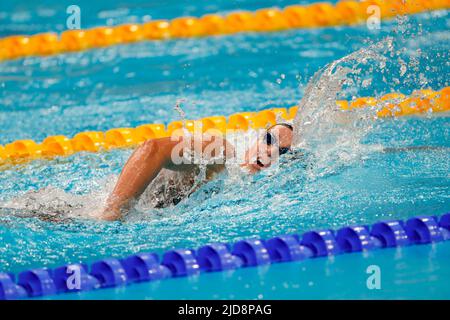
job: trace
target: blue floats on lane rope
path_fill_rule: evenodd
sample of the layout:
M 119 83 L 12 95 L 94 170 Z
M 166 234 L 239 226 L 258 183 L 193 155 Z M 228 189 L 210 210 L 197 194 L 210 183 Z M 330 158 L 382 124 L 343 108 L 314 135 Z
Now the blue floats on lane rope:
M 381 248 L 397 247 L 450 240 L 450 213 L 446 213 L 439 218 L 435 216 L 422 216 L 409 219 L 405 222 L 398 220 L 378 222 L 371 226 L 354 226 L 341 228 L 336 232 L 332 230 L 311 231 L 304 233 L 301 238 L 297 235 L 281 235 L 268 240 L 248 239 L 239 241 L 233 245 L 218 243 L 206 245 L 197 250 L 185 249 L 172 250 L 165 253 L 161 262 L 155 253 L 140 253 L 121 259 L 105 259 L 94 262 L 89 266 L 85 264 L 73 264 L 51 269 L 46 268 L 29 270 L 19 273 L 17 281 L 14 274 L 0 272 L 0 300 L 45 296 L 59 293 L 90 290 L 106 287 L 117 287 L 136 282 L 151 281 L 174 277 L 190 276 L 205 272 L 221 271 L 254 266 L 341 254 L 351 252 L 366 251 Z
M 410 245 L 409 239 L 403 226 L 403 222 L 398 220 L 393 221 L 385 221 L 377 223 L 372 226 L 371 232 L 371 236 L 375 237 L 381 244 L 381 248 Z
M 228 245 L 221 243 L 216 243 L 214 244 L 206 245 L 197 250 L 197 258 L 201 271 L 208 272 L 220 271 L 234 269 L 241 267 L 244 264 L 241 258 L 232 254 L 229 249 Z
M 366 250 L 370 250 L 376 248 L 380 246 L 378 241 L 375 240 L 376 238 L 371 237 L 368 227 L 364 226 L 356 226 L 352 227 L 346 227 L 339 229 L 337 233 L 336 238 L 338 245 L 342 252 L 356 252 Z
M 279 262 L 296 261 L 305 259 L 313 256 L 312 250 L 307 247 L 300 244 L 298 238 L 294 235 L 284 235 L 269 239 L 265 243 L 268 250 L 271 261 L 276 263 Z
M 247 267 L 252 266 L 263 265 L 271 263 L 271 260 L 267 249 L 263 242 L 259 239 L 250 239 L 246 240 L 242 240 L 237 242 L 233 247 L 232 253 L 242 259 L 243 263 L 243 266 Z
M 445 213 L 447 214 L 442 215 L 439 223 L 441 227 L 446 229 L 449 230 L 450 230 L 450 213 Z
M 21 286 L 17 285 L 14 281 L 13 277 L 10 274 L 6 273 L 0 273 L 0 300 L 13 300 L 25 298 L 28 296 L 26 290 Z
M 331 255 L 335 255 L 341 253 L 337 243 L 336 239 L 332 230 L 322 230 L 320 231 L 314 231 L 306 232 L 303 236 L 302 241 L 301 239 L 301 244 L 309 248 L 313 253 L 313 257 L 321 257 Z
M 18 277 L 18 285 L 22 286 L 30 297 L 36 297 L 40 296 L 56 294 L 57 292 L 56 286 L 51 275 L 51 270 L 44 268 L 40 269 L 34 269 L 26 271 L 21 272 Z
M 442 215 L 440 219 L 439 224 L 441 232 L 443 235 L 444 240 L 450 240 L 450 213 L 445 213 L 447 214 Z
M 420 217 L 412 218 L 407 221 L 405 225 L 405 229 L 409 239 L 412 243 L 417 244 L 425 244 L 427 243 L 443 241 L 443 237 L 436 217 L 430 216 Z
M 194 275 L 199 273 L 200 267 L 196 258 L 194 250 L 186 249 L 180 249 L 178 250 L 172 250 L 164 254 L 162 264 L 169 269 L 174 277 L 178 277 Z
M 143 253 L 139 254 L 136 254 L 121 260 L 121 262 L 124 268 L 129 282 L 142 282 L 147 281 L 160 280 L 171 276 L 171 271 L 166 267 L 160 264 L 159 259 L 157 255 L 153 253 Z
M 118 259 L 105 259 L 92 263 L 91 270 L 90 274 L 99 280 L 101 287 L 114 287 L 126 284 L 128 279 L 125 270 L 123 266 Z
M 72 264 L 70 265 L 66 265 L 55 269 L 52 274 L 52 277 L 58 292 L 69 292 L 86 291 L 96 289 L 101 286 L 99 279 L 93 276 L 88 273 L 88 267 L 84 264 Z

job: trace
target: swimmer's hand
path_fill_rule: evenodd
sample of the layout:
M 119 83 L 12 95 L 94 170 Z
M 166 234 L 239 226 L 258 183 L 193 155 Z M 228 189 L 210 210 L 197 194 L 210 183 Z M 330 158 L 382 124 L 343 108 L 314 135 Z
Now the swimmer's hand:
M 120 208 L 116 207 L 115 208 L 113 207 L 107 206 L 102 212 L 98 218 L 105 221 L 113 221 L 120 220 L 122 217 L 123 216 L 121 212 Z

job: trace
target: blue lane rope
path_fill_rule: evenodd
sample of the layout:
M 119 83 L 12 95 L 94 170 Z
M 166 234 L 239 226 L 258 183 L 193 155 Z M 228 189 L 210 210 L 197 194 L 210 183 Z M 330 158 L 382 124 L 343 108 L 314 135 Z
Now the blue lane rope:
M 173 277 L 184 277 L 207 272 L 212 272 L 284 262 L 386 248 L 430 243 L 450 240 L 450 212 L 440 216 L 423 216 L 411 218 L 405 222 L 400 220 L 382 221 L 369 226 L 356 226 L 344 227 L 336 231 L 330 230 L 310 231 L 301 235 L 281 235 L 268 240 L 256 239 L 241 240 L 232 245 L 221 243 L 209 244 L 196 250 L 184 249 L 171 250 L 162 255 L 162 262 L 155 253 L 140 253 L 121 259 L 112 258 L 96 261 L 89 266 L 85 264 L 74 264 L 62 266 L 54 269 L 44 268 L 27 270 L 15 275 L 10 273 L 0 272 L 0 300 L 11 299 L 19 299 L 106 288 L 122 286 L 137 282 L 155 281 Z M 77 271 L 78 282 L 76 286 L 72 284 L 71 277 Z

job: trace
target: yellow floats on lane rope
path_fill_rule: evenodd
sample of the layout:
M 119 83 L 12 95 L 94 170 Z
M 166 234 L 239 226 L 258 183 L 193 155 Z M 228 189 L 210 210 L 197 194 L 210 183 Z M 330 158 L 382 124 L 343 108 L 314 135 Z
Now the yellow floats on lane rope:
M 72 139 L 62 135 L 48 137 L 40 143 L 30 140 L 18 140 L 0 147 L 0 164 L 8 163 L 13 164 L 20 163 L 39 158 L 51 158 L 55 156 L 67 156 L 81 151 L 92 152 L 134 146 L 150 139 L 170 136 L 174 131 L 184 127 L 191 132 L 199 128 L 204 132 L 210 129 L 214 129 L 223 133 L 227 130 L 239 130 L 260 129 L 275 124 L 280 117 L 288 121 L 293 120 L 297 112 L 298 107 L 294 106 L 288 109 L 284 108 L 276 108 L 255 112 L 244 112 L 233 114 L 227 118 L 223 116 L 214 116 L 196 120 L 176 121 L 169 123 L 167 127 L 163 124 L 146 124 L 133 128 L 119 128 L 111 129 L 105 132 L 93 131 L 77 133 Z M 408 96 L 397 93 L 387 94 L 378 99 L 371 97 L 358 98 L 351 102 L 344 100 L 335 102 L 341 109 L 348 110 L 366 107 L 383 106 L 377 113 L 378 117 L 408 116 L 414 114 L 450 111 L 450 86 L 439 91 L 427 90 L 419 90 Z
M 244 32 L 267 32 L 298 28 L 308 28 L 358 24 L 366 21 L 369 15 L 367 11 L 368 7 L 374 5 L 379 6 L 382 19 L 394 17 L 399 14 L 414 14 L 426 11 L 450 8 L 450 0 L 376 0 L 354 1 L 345 0 L 334 4 L 323 2 L 306 5 L 298 5 L 288 6 L 283 9 L 273 8 L 264 8 L 254 12 L 244 11 L 234 12 L 226 15 L 208 14 L 199 18 L 193 17 L 182 17 L 171 20 L 156 20 L 141 24 L 128 24 L 109 27 L 99 27 L 83 30 L 66 30 L 59 35 L 51 32 L 38 34 L 30 36 L 22 35 L 12 36 L 0 39 L 0 61 L 38 55 L 43 56 L 69 52 L 73 52 L 141 41 L 199 37 L 239 33 Z

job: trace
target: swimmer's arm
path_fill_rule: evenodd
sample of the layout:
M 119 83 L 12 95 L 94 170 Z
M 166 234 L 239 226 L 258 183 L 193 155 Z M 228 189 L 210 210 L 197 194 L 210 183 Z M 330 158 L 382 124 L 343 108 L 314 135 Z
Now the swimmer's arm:
M 106 206 L 101 218 L 105 220 L 117 220 L 122 218 L 123 213 L 130 209 L 133 201 L 137 199 L 144 192 L 147 187 L 163 168 L 178 171 L 188 171 L 197 165 L 179 163 L 176 159 L 177 154 L 182 157 L 183 138 L 174 139 L 166 138 L 148 140 L 138 147 L 130 157 L 124 167 L 113 191 L 108 198 Z M 214 142 L 220 145 L 224 145 L 223 151 L 228 159 L 234 156 L 234 148 L 224 139 L 212 140 L 205 136 L 202 141 L 187 142 L 190 143 L 198 143 L 202 148 L 202 152 L 205 152 L 210 144 Z M 215 172 L 222 171 L 224 164 L 218 164 L 209 166 L 210 171 Z M 214 151 L 211 155 L 215 156 Z
M 146 141 L 134 151 L 123 168 L 115 187 L 113 191 L 109 196 L 107 202 L 106 207 L 100 219 L 107 220 L 117 220 L 122 218 L 124 212 L 130 209 L 133 201 L 139 198 L 146 188 L 151 182 L 167 164 L 170 160 L 170 153 L 172 149 L 171 139 L 163 138 L 161 139 L 155 139 Z

